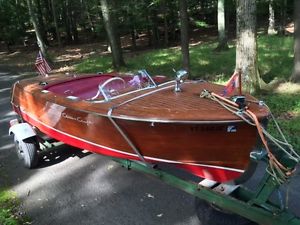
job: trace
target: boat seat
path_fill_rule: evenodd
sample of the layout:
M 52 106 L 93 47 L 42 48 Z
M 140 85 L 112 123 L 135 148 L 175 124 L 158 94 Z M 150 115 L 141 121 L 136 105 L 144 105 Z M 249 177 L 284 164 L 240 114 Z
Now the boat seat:
M 119 87 L 116 85 L 112 85 L 112 89 L 114 89 L 118 92 L 123 92 L 123 93 L 127 91 L 132 90 L 133 87 L 136 88 L 135 85 L 131 84 L 133 81 L 133 76 L 124 76 L 121 78 L 114 75 L 106 74 L 108 75 L 99 75 L 95 76 L 95 75 L 80 77 L 69 80 L 64 81 L 57 83 L 47 85 L 44 87 L 44 91 L 49 91 L 62 96 L 73 96 L 83 100 L 89 100 L 93 99 L 97 94 L 96 98 L 100 98 L 103 96 L 98 93 L 100 84 L 103 84 L 111 79 L 123 79 L 126 84 Z M 166 80 L 166 76 L 154 76 L 153 78 L 155 82 L 160 83 Z
M 58 83 L 46 86 L 44 90 L 47 90 L 60 95 L 65 96 L 73 96 L 77 97 L 81 99 L 89 99 L 96 95 L 96 94 L 98 90 L 98 85 L 113 77 L 112 75 L 100 75 L 98 76 L 93 76 L 83 77 L 76 79 L 65 81 Z

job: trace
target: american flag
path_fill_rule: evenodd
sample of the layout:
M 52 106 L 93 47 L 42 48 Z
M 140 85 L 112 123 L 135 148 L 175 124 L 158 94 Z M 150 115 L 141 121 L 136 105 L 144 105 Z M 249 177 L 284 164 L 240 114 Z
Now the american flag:
M 239 87 L 239 82 L 240 76 L 239 72 L 235 72 L 231 77 L 227 83 L 223 91 L 222 95 L 224 96 L 229 95 L 233 93 L 235 89 Z
M 48 76 L 48 75 L 51 71 L 51 69 L 49 65 L 43 56 L 41 52 L 42 51 L 39 51 L 35 62 L 36 69 L 37 69 L 40 75 L 44 76 Z

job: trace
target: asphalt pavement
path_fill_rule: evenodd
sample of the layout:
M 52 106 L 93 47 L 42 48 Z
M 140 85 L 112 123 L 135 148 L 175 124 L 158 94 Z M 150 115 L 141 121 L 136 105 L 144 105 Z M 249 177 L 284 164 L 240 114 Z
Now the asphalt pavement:
M 141 173 L 123 168 L 118 164 L 101 155 L 91 154 L 64 146 L 58 147 L 51 151 L 43 153 L 39 167 L 31 170 L 25 169 L 19 161 L 14 151 L 13 139 L 8 135 L 9 121 L 16 116 L 11 110 L 10 99 L 10 88 L 15 81 L 28 77 L 27 73 L 19 74 L 8 72 L 0 72 L 0 168 L 7 179 L 0 178 L 0 186 L 9 185 L 18 195 L 21 201 L 21 211 L 32 218 L 33 225 L 92 225 L 96 224 L 113 225 L 151 225 L 156 224 L 175 225 L 200 225 L 194 207 L 194 197 L 179 190 L 165 184 L 159 180 Z
M 34 225 L 92 225 L 96 224 L 113 225 L 152 225 L 156 224 L 169 225 L 200 225 L 194 207 L 194 197 L 180 190 L 169 186 L 157 179 L 135 171 L 125 169 L 118 164 L 101 155 L 93 154 L 64 146 L 58 147 L 51 151 L 47 151 L 43 153 L 39 167 L 31 170 L 25 169 L 19 161 L 14 151 L 13 139 L 8 134 L 9 120 L 15 117 L 10 105 L 10 88 L 15 81 L 30 76 L 25 73 L 20 74 L 9 72 L 0 72 L 0 167 L 6 177 L 0 176 L 0 186 L 8 185 L 17 193 L 21 201 L 21 211 L 31 217 Z M 300 216 L 300 183 L 299 172 L 289 185 L 289 208 Z

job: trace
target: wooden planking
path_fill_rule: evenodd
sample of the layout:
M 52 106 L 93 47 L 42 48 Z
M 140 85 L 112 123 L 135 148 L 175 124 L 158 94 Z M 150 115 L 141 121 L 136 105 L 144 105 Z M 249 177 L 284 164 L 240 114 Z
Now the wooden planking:
M 175 93 L 171 90 L 164 90 L 162 91 L 127 104 L 114 111 L 114 115 L 126 115 L 130 117 L 138 117 L 146 119 L 149 118 L 159 118 L 163 120 L 196 120 L 203 121 L 207 120 L 211 121 L 228 120 L 239 120 L 238 117 L 225 109 L 217 103 L 209 99 L 200 98 L 200 94 L 203 89 L 207 89 L 218 93 L 222 92 L 223 87 L 218 85 L 207 83 L 200 83 L 196 84 L 184 84 L 183 87 L 184 88 L 183 92 Z M 259 117 L 265 117 L 268 113 L 267 109 L 252 103 L 248 107 Z M 248 96 L 251 100 L 255 100 L 253 97 Z
M 126 104 L 113 111 L 113 116 L 124 116 L 127 118 L 151 119 L 170 120 L 181 120 L 202 121 L 239 120 L 239 118 L 221 107 L 220 105 L 208 99 L 200 98 L 200 92 L 204 89 L 217 93 L 221 93 L 223 89 L 223 86 L 206 82 L 192 83 L 189 82 L 182 85 L 183 92 L 175 93 L 172 88 L 160 91 L 150 95 Z M 102 114 L 107 114 L 108 109 L 113 106 L 148 92 L 154 91 L 151 89 L 149 90 L 144 90 L 112 100 L 111 102 L 103 103 L 93 103 L 85 101 L 74 101 L 66 99 L 65 97 L 56 95 L 52 93 L 45 94 L 42 96 L 50 100 L 74 109 L 79 108 L 89 111 Z M 72 79 L 72 77 L 65 77 L 58 76 L 54 77 L 46 78 L 38 77 L 32 80 L 21 81 L 20 86 L 26 86 L 26 91 L 35 92 L 38 96 L 42 86 L 36 84 L 42 80 L 46 80 L 50 85 Z M 267 109 L 252 103 L 248 107 L 259 117 L 264 117 L 268 115 Z M 251 100 L 256 100 L 252 97 L 247 95 L 247 98 L 251 98 Z M 164 86 L 157 88 L 159 89 L 164 87 Z
M 129 137 L 145 156 L 190 163 L 200 163 L 218 166 L 232 167 L 238 169 L 246 169 L 249 162 L 249 154 L 256 142 L 257 132 L 255 128 L 242 122 L 235 124 L 236 132 L 228 132 L 228 123 L 215 125 L 211 124 L 204 124 L 156 123 L 146 122 L 150 118 L 156 118 L 160 120 L 211 120 L 224 119 L 233 120 L 237 118 L 212 101 L 199 98 L 201 90 L 206 89 L 221 93 L 223 86 L 207 83 L 184 83 L 182 93 L 174 93 L 173 88 L 156 92 L 156 93 L 124 105 L 113 111 L 113 116 L 125 116 L 133 118 L 145 118 L 145 122 L 139 122 L 132 120 L 120 119 L 116 120 Z M 71 78 L 53 77 L 48 78 L 38 77 L 33 79 L 19 82 L 16 86 L 13 97 L 13 103 L 20 106 L 47 125 L 56 129 L 74 136 L 83 138 L 90 142 L 131 153 L 134 153 L 109 120 L 106 115 L 109 108 L 135 97 L 154 90 L 145 90 L 122 97 L 106 103 L 93 103 L 85 101 L 73 101 L 50 92 L 46 94 L 41 93 L 42 87 L 38 83 L 43 80 L 47 80 L 50 85 Z M 254 104 L 252 108 L 255 113 L 261 116 L 269 115 L 267 110 Z M 64 119 L 65 114 L 76 119 Z M 90 121 L 88 125 L 81 121 Z

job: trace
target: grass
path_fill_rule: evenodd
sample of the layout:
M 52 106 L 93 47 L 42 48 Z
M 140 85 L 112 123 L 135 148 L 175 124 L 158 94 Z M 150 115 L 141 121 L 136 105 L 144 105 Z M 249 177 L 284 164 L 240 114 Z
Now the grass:
M 262 97 L 267 104 L 271 109 L 275 116 L 287 139 L 294 147 L 299 153 L 300 151 L 300 97 L 300 93 L 288 94 L 282 94 L 275 93 L 268 95 Z M 271 133 L 278 137 L 277 133 L 275 131 L 275 123 L 270 123 L 268 127 Z
M 293 37 L 263 36 L 258 36 L 258 47 L 259 55 L 258 60 L 260 71 L 264 80 L 269 81 L 276 77 L 286 79 L 288 79 L 291 73 L 293 64 Z M 234 45 L 229 45 L 229 50 L 222 52 L 215 52 L 214 49 L 218 46 L 214 41 L 190 47 L 191 69 L 191 73 L 194 78 L 198 77 L 216 81 L 228 78 L 233 72 L 235 65 L 235 49 Z M 145 68 L 153 74 L 162 74 L 172 76 L 174 75 L 172 71 L 172 68 L 179 69 L 181 64 L 181 53 L 179 48 L 167 48 L 169 49 L 151 50 L 145 53 L 141 53 L 126 59 L 127 66 L 126 68 L 122 68 L 121 71 L 135 71 L 142 68 Z M 76 72 L 87 72 L 112 71 L 113 69 L 110 56 L 102 56 L 100 57 L 92 57 L 76 65 Z
M 288 80 L 292 72 L 293 64 L 293 37 L 291 36 L 283 37 L 285 36 L 260 36 L 258 39 L 258 52 L 259 50 L 258 58 L 259 68 L 263 78 L 267 83 L 276 77 Z
M 233 47 L 228 51 L 212 54 L 211 50 L 217 47 L 216 43 L 209 43 L 201 45 L 191 48 L 190 52 L 191 56 L 191 73 L 194 79 L 197 77 L 210 78 L 214 77 L 219 78 L 220 72 L 228 74 L 228 76 L 232 73 L 234 66 L 234 61 L 235 53 Z M 163 74 L 171 77 L 174 75 L 173 68 L 178 69 L 181 67 L 181 53 L 179 48 L 170 48 L 168 49 L 152 50 L 142 54 L 139 54 L 126 60 L 127 68 L 121 68 L 121 71 L 135 71 L 142 68 L 146 68 L 151 74 Z M 110 56 L 103 56 L 101 57 L 94 57 L 86 60 L 81 63 L 76 65 L 76 72 L 113 71 Z M 215 60 L 219 62 L 220 67 L 216 67 Z
M 0 179 L 2 182 L 0 185 L 0 225 L 21 225 L 30 224 L 29 220 L 30 219 L 25 216 L 21 214 L 20 213 L 19 204 L 20 204 L 15 192 L 11 191 L 7 188 L 6 187 L 7 185 L 6 180 L 7 182 L 7 178 L 6 176 L 3 172 L 3 170 L 0 170 Z
M 293 37 L 279 36 L 268 36 L 262 35 L 257 38 L 258 44 L 258 57 L 259 69 L 262 77 L 267 83 L 276 77 L 280 79 L 288 80 L 292 72 L 293 64 Z M 216 82 L 223 82 L 227 80 L 233 72 L 235 65 L 235 48 L 233 44 L 229 45 L 229 50 L 222 52 L 215 52 L 214 50 L 217 46 L 217 42 L 207 42 L 190 48 L 191 68 L 191 72 L 192 78 L 200 78 Z M 258 97 L 263 99 L 270 107 L 277 118 L 281 126 L 287 135 L 287 138 L 300 153 L 300 91 L 293 93 L 279 93 L 275 94 L 271 93 Z M 138 69 L 145 68 L 152 74 L 163 74 L 169 76 L 174 76 L 172 69 L 179 69 L 181 64 L 181 53 L 179 48 L 171 48 L 167 49 L 153 50 L 127 58 L 126 62 L 128 66 L 120 71 L 137 71 Z M 95 57 L 76 65 L 75 69 L 79 72 L 112 71 L 111 60 L 109 56 Z M 270 125 L 271 132 L 274 132 L 274 126 Z
M 3 188 L 0 188 L 0 224 L 3 225 L 17 225 L 30 224 L 27 218 L 23 217 L 20 215 L 18 215 L 18 207 L 19 203 L 14 192 L 8 190 Z

